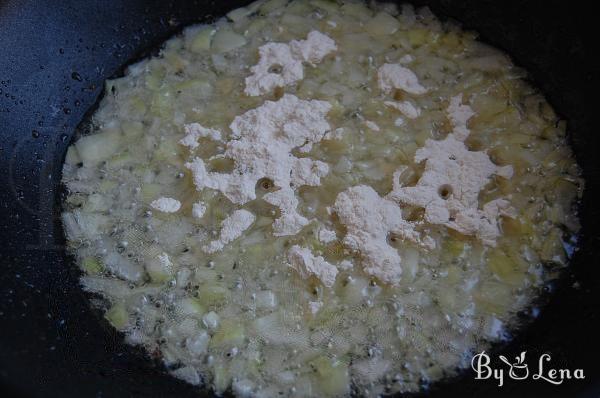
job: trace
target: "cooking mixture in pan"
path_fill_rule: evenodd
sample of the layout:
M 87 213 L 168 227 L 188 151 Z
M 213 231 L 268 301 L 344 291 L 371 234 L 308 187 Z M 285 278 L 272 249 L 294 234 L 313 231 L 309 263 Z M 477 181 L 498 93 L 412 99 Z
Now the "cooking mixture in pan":
M 69 148 L 62 178 L 68 190 L 63 216 L 70 247 L 84 273 L 80 281 L 113 326 L 124 332 L 128 343 L 143 345 L 151 355 L 160 357 L 175 377 L 242 396 L 331 396 L 416 391 L 469 365 L 472 354 L 510 337 L 515 328 L 515 318 L 566 265 L 579 224 L 573 208 L 583 185 L 565 137 L 566 125 L 505 55 L 475 40 L 475 35 L 438 20 L 426 9 L 377 4 L 368 7 L 358 1 L 258 1 L 212 24 L 193 26 L 166 42 L 159 54 L 129 67 L 124 77 L 106 82 L 106 93 L 86 132 Z

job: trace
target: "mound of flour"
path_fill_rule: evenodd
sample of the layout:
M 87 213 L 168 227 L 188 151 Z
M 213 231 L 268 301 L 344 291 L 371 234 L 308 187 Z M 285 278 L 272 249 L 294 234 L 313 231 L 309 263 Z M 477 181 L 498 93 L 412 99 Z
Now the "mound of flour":
M 151 207 L 162 212 L 169 213 L 174 213 L 179 210 L 181 206 L 181 202 L 175 199 L 166 197 L 161 197 L 149 203 Z
M 277 87 L 284 87 L 292 84 L 302 79 L 304 75 L 303 62 L 314 65 L 322 61 L 325 56 L 337 49 L 335 42 L 329 37 L 317 31 L 311 31 L 308 35 L 306 40 L 292 40 L 289 44 L 281 43 L 267 43 L 259 48 L 259 62 L 251 68 L 252 74 L 245 79 L 246 86 L 244 91 L 247 96 L 259 96 L 270 92 Z
M 328 262 L 321 256 L 314 256 L 312 252 L 307 248 L 293 245 L 288 252 L 288 257 L 289 265 L 299 273 L 305 279 L 311 276 L 311 275 L 317 277 L 325 286 L 330 287 L 334 284 L 338 271 L 336 267 Z
M 256 198 L 255 189 L 258 180 L 265 178 L 272 180 L 278 190 L 264 195 L 262 199 L 280 208 L 281 216 L 272 224 L 275 236 L 294 235 L 310 221 L 297 212 L 298 201 L 294 191 L 302 185 L 316 186 L 320 184 L 320 178 L 328 173 L 329 168 L 326 163 L 308 158 L 297 158 L 290 152 L 295 148 L 311 143 L 318 143 L 331 128 L 325 117 L 332 106 L 328 102 L 315 100 L 302 100 L 293 95 L 286 94 L 279 101 L 266 101 L 260 106 L 236 117 L 230 125 L 232 139 L 227 142 L 224 157 L 234 160 L 234 170 L 228 174 L 207 171 L 205 162 L 197 156 L 185 166 L 191 170 L 197 190 L 211 188 L 220 191 L 233 203 L 242 205 Z
M 208 253 L 213 253 L 221 250 L 229 243 L 241 236 L 245 230 L 246 230 L 252 225 L 256 218 L 254 214 L 244 209 L 240 209 L 235 211 L 227 218 L 222 222 L 219 239 L 213 241 L 203 248 L 204 251 Z
M 498 219 L 500 215 L 513 215 L 514 211 L 506 199 L 497 199 L 484 204 L 480 210 L 478 196 L 493 174 L 507 178 L 512 177 L 512 167 L 494 165 L 486 153 L 469 151 L 463 141 L 470 135 L 466 123 L 475 114 L 470 107 L 462 104 L 462 95 L 452 97 L 447 112 L 454 131 L 443 140 L 427 140 L 424 147 L 416 151 L 415 162 L 426 161 L 424 172 L 415 187 L 403 187 L 399 182 L 399 177 L 405 167 L 396 171 L 393 176 L 393 189 L 384 199 L 371 187 L 360 185 L 347 189 L 337 196 L 333 209 L 348 230 L 343 242 L 351 248 L 360 252 L 363 270 L 384 282 L 393 284 L 399 282 L 402 272 L 400 253 L 388 243 L 389 234 L 394 234 L 403 239 L 428 247 L 433 247 L 435 243 L 428 237 L 421 238 L 415 228 L 416 224 L 403 220 L 400 205 L 406 204 L 425 208 L 425 222 L 432 224 L 439 224 L 468 235 L 474 235 L 487 245 L 493 245 L 500 234 Z M 416 81 L 409 75 L 396 85 L 415 88 Z
M 365 272 L 378 278 L 382 281 L 393 284 L 399 282 L 402 271 L 400 254 L 388 242 L 388 236 L 392 233 L 404 239 L 415 242 L 420 241 L 418 232 L 414 230 L 414 225 L 403 219 L 401 209 L 396 203 L 381 197 L 372 187 L 360 185 L 345 190 L 337 196 L 333 209 L 347 229 L 347 233 L 343 240 L 344 244 L 352 249 L 360 252 L 362 257 L 362 266 Z
M 378 68 L 378 83 L 380 90 L 387 94 L 391 93 L 395 89 L 399 89 L 411 94 L 419 95 L 427 92 L 427 89 L 420 84 L 417 75 L 411 70 L 398 64 L 387 64 L 387 63 Z
M 507 199 L 497 199 L 482 205 L 480 210 L 478 196 L 493 174 L 509 179 L 513 172 L 511 166 L 496 166 L 485 152 L 469 151 L 463 142 L 470 134 L 466 123 L 474 114 L 470 107 L 462 104 L 462 94 L 453 97 L 447 110 L 449 119 L 453 125 L 453 132 L 442 140 L 427 140 L 424 147 L 416 151 L 415 162 L 426 161 L 424 172 L 415 187 L 402 187 L 395 181 L 393 190 L 387 197 L 397 202 L 425 208 L 425 220 L 432 224 L 440 224 L 466 235 L 474 235 L 486 245 L 495 246 L 496 239 L 501 233 L 498 223 L 498 216 L 503 215 L 510 216 L 514 214 Z

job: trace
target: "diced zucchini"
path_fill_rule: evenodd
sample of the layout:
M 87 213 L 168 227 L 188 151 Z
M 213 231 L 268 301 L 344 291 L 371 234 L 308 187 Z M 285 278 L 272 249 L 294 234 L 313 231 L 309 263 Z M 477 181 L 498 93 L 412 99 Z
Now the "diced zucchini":
M 452 313 L 458 310 L 457 306 L 459 299 L 465 296 L 465 292 L 455 288 L 453 289 L 444 289 L 439 291 L 437 295 L 437 302 L 440 307 L 445 311 Z
M 189 44 L 189 48 L 191 52 L 197 53 L 201 53 L 209 50 L 211 45 L 212 36 L 214 35 L 215 31 L 212 27 L 208 26 L 200 29 L 191 40 Z
M 252 392 L 254 388 L 254 383 L 250 380 L 244 379 L 242 380 L 237 380 L 232 383 L 232 389 L 236 396 L 241 397 L 252 397 Z
M 126 310 L 124 305 L 121 303 L 117 303 L 112 306 L 105 314 L 105 318 L 110 322 L 112 326 L 119 330 L 123 330 L 128 326 L 129 320 L 129 316 Z
M 463 272 L 459 267 L 455 265 L 450 265 L 446 270 L 447 274 L 446 279 L 449 285 L 453 285 L 460 282 L 462 280 L 463 276 Z
M 154 115 L 162 117 L 168 117 L 172 114 L 173 101 L 174 97 L 172 92 L 166 89 L 162 89 L 156 91 L 153 96 L 151 102 L 151 111 Z
M 508 103 L 506 98 L 498 97 L 491 95 L 481 95 L 474 97 L 471 106 L 476 113 L 476 115 L 472 118 L 474 123 L 475 121 L 485 123 L 493 116 L 505 111 L 507 107 Z
M 223 220 L 225 220 L 228 216 L 226 210 L 219 206 L 212 206 L 212 214 L 213 222 L 217 224 L 221 224 Z
M 106 193 L 111 191 L 118 185 L 116 181 L 107 179 L 103 179 L 100 183 L 99 188 L 99 192 L 102 193 Z
M 106 160 L 115 154 L 121 148 L 121 139 L 122 137 L 120 131 L 114 129 L 110 130 L 106 130 L 96 134 L 82 137 L 77 141 L 75 145 L 80 158 L 85 167 L 91 167 L 96 165 L 102 161 Z
M 256 294 L 255 303 L 258 308 L 274 308 L 277 304 L 277 302 L 276 297 L 272 291 L 262 291 L 257 293 Z
M 218 327 L 220 319 L 218 313 L 217 315 L 214 311 L 210 311 L 210 312 L 206 314 L 202 317 L 202 321 L 205 326 L 210 330 L 214 330 Z
M 228 388 L 231 383 L 232 378 L 226 366 L 222 365 L 219 365 L 214 368 L 214 377 L 213 382 L 214 388 L 217 393 L 222 393 Z
M 203 267 L 198 267 L 194 272 L 194 280 L 201 283 L 211 283 L 217 281 L 218 277 L 218 275 L 216 271 L 215 270 Z
M 76 146 L 70 146 L 67 151 L 65 159 L 65 164 L 70 165 L 74 165 L 78 164 L 81 160 L 79 154 L 78 154 Z
M 412 247 L 408 247 L 401 251 L 402 267 L 402 278 L 406 281 L 411 281 L 415 278 L 418 271 L 419 267 L 420 254 L 418 250 Z
M 170 51 L 165 51 L 163 55 L 172 70 L 179 72 L 183 71 L 187 63 L 178 52 L 178 49 Z
M 106 161 L 106 169 L 113 171 L 119 170 L 134 162 L 135 160 L 133 156 L 127 152 L 121 152 Z
M 263 3 L 259 10 L 261 14 L 267 14 L 280 8 L 286 5 L 288 1 L 289 0 L 267 0 L 267 1 Z
M 109 225 L 109 220 L 107 216 L 101 214 L 95 213 L 87 213 L 76 209 L 73 213 L 82 235 L 86 238 L 93 241 L 97 239 L 98 235 L 105 232 Z
M 162 253 L 157 256 L 151 256 L 146 260 L 145 267 L 148 274 L 153 283 L 163 283 L 171 279 L 173 275 L 174 270 L 173 265 L 170 260 L 166 254 Z
M 344 303 L 351 306 L 358 304 L 364 300 L 363 289 L 369 285 L 369 281 L 365 278 L 359 277 L 354 277 L 350 280 L 345 282 L 345 285 L 341 289 L 340 295 Z
M 440 44 L 445 47 L 449 50 L 454 49 L 458 49 L 461 44 L 461 39 L 459 35 L 455 32 L 447 32 L 449 33 L 442 34 L 440 38 Z M 461 51 L 456 51 L 459 52 Z
M 233 169 L 234 165 L 234 161 L 232 159 L 224 157 L 215 157 L 209 161 L 209 166 L 211 171 L 219 173 L 230 173 Z
M 201 303 L 207 306 L 213 306 L 222 304 L 229 300 L 231 292 L 225 287 L 217 285 L 212 285 L 206 284 L 199 287 L 198 298 Z
M 175 89 L 179 92 L 184 92 L 188 91 L 198 96 L 203 97 L 210 95 L 213 91 L 213 87 L 209 81 L 205 79 L 200 78 L 198 79 L 192 79 L 184 81 L 175 85 Z
M 141 190 L 141 197 L 143 201 L 143 202 L 148 204 L 159 197 L 161 192 L 162 192 L 162 185 L 158 184 L 143 184 Z
M 153 91 L 158 91 L 162 87 L 165 76 L 166 73 L 164 69 L 155 67 L 146 75 L 145 80 L 145 84 L 147 88 Z
M 503 250 L 495 248 L 488 254 L 488 265 L 491 271 L 496 275 L 503 281 L 510 281 L 513 277 L 515 273 L 516 269 L 514 262 L 505 254 Z
M 513 257 L 500 248 L 494 248 L 488 255 L 488 265 L 491 271 L 503 281 L 515 285 L 521 285 L 525 277 L 525 270 L 520 267 Z
M 185 366 L 169 372 L 173 375 L 173 376 L 193 385 L 197 385 L 200 384 L 200 378 L 197 372 L 193 367 L 189 366 Z
M 255 319 L 252 324 L 252 327 L 255 333 L 272 345 L 302 348 L 306 347 L 308 344 L 308 334 L 303 330 L 297 330 L 292 326 L 285 322 L 282 312 L 277 311 L 268 315 Z
M 502 229 L 503 233 L 507 236 L 528 235 L 532 234 L 534 230 L 532 225 L 529 221 L 521 217 L 517 218 L 505 217 L 502 220 Z
M 100 260 L 99 260 L 95 257 L 87 257 L 82 261 L 81 266 L 84 272 L 89 275 L 96 275 L 102 273 L 104 270 L 104 266 Z
M 353 16 L 361 20 L 365 20 L 372 16 L 372 11 L 365 5 L 361 2 L 362 3 L 348 3 L 344 4 L 341 8 L 343 14 Z
M 190 297 L 186 298 L 180 300 L 177 304 L 177 308 L 180 313 L 185 315 L 197 317 L 201 317 L 205 312 L 205 308 L 199 300 L 195 298 Z
M 212 51 L 219 53 L 229 52 L 246 44 L 246 40 L 244 36 L 238 34 L 228 29 L 221 29 L 214 35 L 211 47 Z
M 432 138 L 431 131 L 423 129 L 416 134 L 415 139 L 416 143 L 420 146 L 424 146 L 427 140 Z
M 106 269 L 122 278 L 132 282 L 139 282 L 143 275 L 143 269 L 139 264 L 135 263 L 128 258 L 123 256 L 116 251 L 114 252 L 109 252 L 103 259 Z
M 264 18 L 254 18 L 246 30 L 245 35 L 248 36 L 252 36 L 254 35 L 261 30 L 266 26 L 267 26 L 267 20 Z
M 428 42 L 430 38 L 430 31 L 424 29 L 418 28 L 420 29 L 412 29 L 407 31 L 407 35 L 410 45 L 414 48 L 418 47 Z
M 253 12 L 249 9 L 245 7 L 240 7 L 227 13 L 227 18 L 228 18 L 234 22 L 238 21 L 246 17 L 252 13 Z
M 88 196 L 86 201 L 83 206 L 83 210 L 88 213 L 95 212 L 99 212 L 106 211 L 110 207 L 109 200 L 105 195 L 101 195 L 97 193 L 95 193 Z
M 226 349 L 243 345 L 245 338 L 245 333 L 243 325 L 233 320 L 226 320 L 221 323 L 221 325 L 210 341 L 210 349 Z
M 322 9 L 332 14 L 339 12 L 339 6 L 336 1 L 330 0 L 310 0 L 310 4 L 314 6 Z
M 134 140 L 140 137 L 143 133 L 143 124 L 140 122 L 131 122 L 127 121 L 122 123 L 121 128 L 125 137 L 128 139 Z
M 565 251 L 564 249 L 561 230 L 558 228 L 553 228 L 550 232 L 545 238 L 541 249 L 540 256 L 541 260 L 547 262 L 551 262 L 559 264 L 564 264 L 566 260 L 565 259 Z
M 567 209 L 569 205 L 574 202 L 576 198 L 580 195 L 580 187 L 572 181 L 571 181 L 561 176 L 556 178 L 550 183 L 552 187 L 546 195 L 549 200 L 558 202 L 564 205 Z
M 347 395 L 350 391 L 350 379 L 347 365 L 341 361 L 322 356 L 310 362 L 315 370 L 316 374 L 315 378 L 317 382 L 318 389 L 325 395 L 329 397 Z
M 466 244 L 465 242 L 459 239 L 452 237 L 448 237 L 444 243 L 443 253 L 446 259 L 451 260 L 460 257 L 464 252 Z
M 513 301 L 512 291 L 513 287 L 512 285 L 500 282 L 489 281 L 483 283 L 477 287 L 477 291 L 474 295 L 476 305 L 482 313 L 503 314 Z
M 163 140 L 160 144 L 156 151 L 154 153 L 154 158 L 155 160 L 171 162 L 175 162 L 179 155 L 179 150 L 177 142 L 173 140 Z
M 287 30 L 293 34 L 305 36 L 308 31 L 309 27 L 309 20 L 303 16 L 292 14 L 286 13 L 281 19 L 281 23 Z
M 376 15 L 369 21 L 366 23 L 365 28 L 368 32 L 374 36 L 379 36 L 390 35 L 396 32 L 400 28 L 400 23 L 397 19 L 385 12 L 381 12 Z
M 146 103 L 138 96 L 137 96 L 130 98 L 130 104 L 131 108 L 135 113 L 135 117 L 140 117 L 144 115 L 147 109 Z

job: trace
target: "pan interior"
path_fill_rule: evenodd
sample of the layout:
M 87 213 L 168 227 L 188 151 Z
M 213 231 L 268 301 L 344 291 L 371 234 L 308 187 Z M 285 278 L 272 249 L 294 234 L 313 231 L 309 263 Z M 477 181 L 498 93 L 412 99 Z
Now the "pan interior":
M 69 190 L 63 220 L 72 249 L 86 275 L 81 279 L 85 288 L 100 295 L 108 320 L 127 335 L 128 341 L 160 354 L 174 375 L 194 384 L 206 381 L 219 392 L 232 386 L 236 393 L 341 395 L 354 389 L 363 394 L 417 390 L 466 366 L 469 354 L 510 336 L 516 312 L 525 308 L 566 264 L 573 234 L 580 228 L 572 207 L 583 185 L 565 138 L 565 127 L 541 95 L 522 80 L 523 73 L 503 55 L 450 24 L 441 24 L 429 11 L 380 5 L 369 8 L 360 3 L 285 2 L 269 1 L 248 6 L 209 26 L 195 26 L 166 43 L 160 55 L 132 66 L 124 77 L 107 83 L 106 94 L 92 120 L 93 132 L 77 141 L 69 150 L 62 178 Z M 513 173 L 496 173 L 477 193 L 478 211 L 488 202 L 507 199 L 514 211 L 498 217 L 500 236 L 488 243 L 475 233 L 459 233 L 449 224 L 434 223 L 419 203 L 399 203 L 403 218 L 435 243 L 426 247 L 395 232 L 385 237 L 385 247 L 393 247 L 402 260 L 399 280 L 364 266 L 368 256 L 348 240 L 349 227 L 335 210 L 339 195 L 355 186 L 368 186 L 379 201 L 395 190 L 393 180 L 406 187 L 418 186 L 429 166 L 415 155 L 430 142 L 443 142 L 460 127 L 451 112 L 452 102 L 472 113 L 463 126 L 470 131 L 463 144 L 471 152 L 482 152 L 496 167 L 510 167 Z M 303 101 L 329 101 L 327 124 L 342 136 L 319 140 L 307 151 L 291 151 L 299 159 L 309 157 L 329 165 L 320 182 L 296 190 L 298 214 L 315 220 L 293 235 L 275 236 L 274 226 L 282 211 L 261 198 L 283 188 L 266 176 L 256 181 L 256 198 L 239 204 L 218 189 L 200 189 L 188 164 L 197 156 L 215 173 L 233 173 L 236 159 L 228 159 L 225 151 L 231 146 L 230 125 L 235 118 L 267 103 L 283 101 L 288 95 Z M 303 64 L 303 79 L 259 96 L 245 95 L 249 67 L 257 63 L 257 49 L 266 43 L 306 40 L 311 31 L 322 32 L 336 43 L 336 50 L 317 64 Z M 337 269 L 334 285 L 297 271 L 290 249 L 305 249 Z M 386 63 L 412 71 L 426 92 L 395 88 L 386 94 L 378 75 Z M 243 209 L 253 215 L 252 224 L 220 251 L 210 252 L 205 245 L 216 239 L 232 214 Z M 193 122 L 221 133 L 223 140 L 201 137 L 193 151 L 180 143 Z M 460 185 L 441 184 L 437 192 L 443 201 L 459 196 Z M 174 213 L 155 202 L 165 197 L 179 202 Z M 206 207 L 201 217 L 194 216 L 195 204 Z M 328 241 L 321 236 L 324 230 L 336 237 Z M 281 64 L 269 73 L 281 74 Z

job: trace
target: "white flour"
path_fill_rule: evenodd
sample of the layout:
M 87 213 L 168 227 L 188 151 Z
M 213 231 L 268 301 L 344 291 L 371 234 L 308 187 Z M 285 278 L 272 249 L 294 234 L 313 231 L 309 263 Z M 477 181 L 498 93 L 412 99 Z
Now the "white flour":
M 402 64 L 408 64 L 414 61 L 414 57 L 413 56 L 409 54 L 406 54 L 400 58 L 399 61 Z
M 462 94 L 458 94 L 450 99 L 450 103 L 447 109 L 448 117 L 453 126 L 453 133 L 456 139 L 463 141 L 467 138 L 470 133 L 469 129 L 467 127 L 467 123 L 470 118 L 476 114 L 468 105 L 462 105 Z
M 304 61 L 314 65 L 322 61 L 322 59 L 330 53 L 336 51 L 337 47 L 334 41 L 326 35 L 323 34 L 317 31 L 311 31 L 307 36 L 307 40 L 292 40 L 290 43 L 290 47 L 294 56 Z
M 463 141 L 470 135 L 465 123 L 475 114 L 470 107 L 461 104 L 462 94 L 452 98 L 448 111 L 448 116 L 454 127 L 453 133 L 449 134 L 443 141 L 427 140 L 424 147 L 416 151 L 415 162 L 426 160 L 425 170 L 415 187 L 401 187 L 397 180 L 399 173 L 394 174 L 394 189 L 388 196 L 391 200 L 424 208 L 426 221 L 433 224 L 441 224 L 467 235 L 475 235 L 485 244 L 494 246 L 496 238 L 501 234 L 498 224 L 498 216 L 509 215 L 513 213 L 507 201 L 501 198 L 483 205 L 483 209 L 479 210 L 478 195 L 493 174 L 508 178 L 512 177 L 512 166 L 499 167 L 493 164 L 486 152 L 473 152 L 468 150 Z
M 335 241 L 337 238 L 335 231 L 329 230 L 325 228 L 321 228 L 318 232 L 318 238 L 320 242 L 325 243 L 329 243 Z
M 150 203 L 151 207 L 162 212 L 168 213 L 172 213 L 176 212 L 181 208 L 181 204 L 178 200 L 171 198 L 166 197 L 162 197 L 155 200 Z
M 499 199 L 487 203 L 479 210 L 478 195 L 493 173 L 509 179 L 513 172 L 510 166 L 500 167 L 493 164 L 485 152 L 470 152 L 462 142 L 469 136 L 467 121 L 475 114 L 468 105 L 462 105 L 462 94 L 452 98 L 448 110 L 448 116 L 455 129 L 442 141 L 427 140 L 425 146 L 415 153 L 415 162 L 427 160 L 424 173 L 415 187 L 402 187 L 398 179 L 405 167 L 398 169 L 393 176 L 393 190 L 385 198 L 381 198 L 372 188 L 365 186 L 356 186 L 339 194 L 333 207 L 348 231 L 343 243 L 360 252 L 364 271 L 388 283 L 398 283 L 402 272 L 400 254 L 386 242 L 390 233 L 425 246 L 433 247 L 434 243 L 430 238 L 420 239 L 412 224 L 402 219 L 401 209 L 396 202 L 425 208 L 425 221 L 434 224 L 441 224 L 467 235 L 475 235 L 486 245 L 495 245 L 495 240 L 501 233 L 498 226 L 498 216 L 514 214 L 507 200 Z M 386 105 L 404 109 L 405 116 L 414 111 L 402 103 L 387 101 Z
M 392 233 L 403 239 L 419 242 L 419 234 L 414 229 L 412 224 L 403 219 L 400 207 L 395 203 L 379 196 L 373 188 L 363 185 L 359 185 L 348 189 L 337 196 L 334 206 L 334 210 L 348 230 L 343 242 L 352 249 L 360 252 L 362 259 L 362 265 L 365 272 L 378 278 L 382 281 L 393 284 L 399 282 L 402 271 L 400 256 L 395 248 L 388 244 L 388 235 Z
M 377 132 L 380 131 L 380 127 L 374 122 L 367 120 L 365 123 L 366 127 L 372 130 Z
M 227 218 L 222 222 L 219 240 L 211 241 L 207 246 L 203 247 L 204 251 L 210 254 L 219 251 L 223 249 L 225 245 L 231 242 L 241 236 L 245 230 L 249 228 L 255 220 L 255 215 L 248 211 L 243 209 L 235 211 Z
M 245 95 L 256 96 L 271 92 L 273 89 L 290 85 L 302 79 L 304 75 L 303 61 L 313 65 L 321 62 L 324 57 L 337 49 L 334 41 L 327 36 L 317 31 L 311 31 L 308 35 L 306 40 L 293 40 L 289 44 L 281 43 L 267 43 L 259 48 L 259 62 L 251 68 L 252 74 L 245 79 Z
M 265 195 L 264 200 L 280 208 L 282 216 L 273 223 L 274 235 L 279 236 L 296 234 L 309 221 L 295 211 L 298 203 L 294 190 L 303 185 L 315 186 L 320 184 L 320 178 L 328 173 L 329 167 L 325 163 L 307 158 L 297 158 L 291 154 L 292 149 L 306 144 L 319 142 L 330 127 L 325 117 L 332 106 L 327 102 L 314 100 L 309 101 L 301 100 L 293 95 L 286 94 L 278 102 L 267 101 L 259 107 L 236 117 L 230 126 L 234 140 L 229 141 L 224 155 L 234 161 L 234 171 L 230 174 L 208 172 L 203 160 L 197 157 L 185 166 L 192 171 L 196 187 L 199 191 L 206 187 L 220 191 L 235 204 L 243 204 L 256 198 L 255 187 L 258 180 L 264 178 L 271 179 L 279 190 Z
M 163 252 L 164 253 L 159 254 L 157 258 L 158 258 L 160 265 L 166 270 L 171 269 L 173 265 L 172 262 L 167 254 Z
M 282 87 L 290 85 L 302 79 L 303 77 L 303 68 L 302 61 L 294 57 L 288 44 L 280 43 L 268 43 L 259 48 L 259 63 L 251 68 L 252 75 L 248 76 L 245 80 L 246 87 L 244 91 L 246 95 L 253 96 L 258 96 L 270 92 L 277 87 Z
M 308 305 L 309 307 L 310 312 L 314 315 L 315 314 L 320 310 L 323 305 L 323 302 L 319 301 L 309 301 Z
M 350 260 L 343 260 L 338 264 L 338 268 L 343 271 L 346 271 L 351 269 L 355 266 L 354 265 Z
M 387 94 L 391 93 L 395 89 L 399 89 L 411 94 L 424 94 L 428 90 L 420 84 L 417 77 L 414 72 L 409 69 L 398 64 L 385 64 L 378 69 L 378 84 L 380 89 Z
M 276 236 L 285 236 L 297 234 L 303 227 L 309 223 L 308 219 L 301 215 L 296 210 L 299 202 L 295 195 L 295 193 L 291 188 L 285 187 L 277 191 L 264 195 L 263 199 L 267 202 L 279 208 L 281 213 L 280 217 L 275 220 L 273 224 L 273 234 Z
M 288 257 L 289 265 L 299 273 L 301 277 L 305 279 L 310 277 L 312 275 L 316 276 L 325 286 L 332 287 L 335 281 L 338 271 L 336 267 L 328 262 L 321 256 L 317 256 L 315 257 L 309 249 L 294 245 L 288 250 Z
M 196 218 L 202 218 L 206 212 L 207 208 L 206 204 L 202 202 L 197 202 L 192 205 L 192 215 Z
M 399 111 L 406 117 L 410 119 L 414 119 L 418 117 L 421 112 L 419 108 L 409 101 L 384 101 L 384 105 L 391 107 Z
M 323 139 L 330 140 L 341 140 L 345 131 L 344 128 L 337 128 L 336 130 L 330 131 L 326 133 Z
M 200 138 L 209 138 L 217 141 L 221 140 L 221 133 L 217 130 L 212 129 L 203 127 L 198 123 L 193 123 L 184 125 L 184 130 L 186 134 L 184 138 L 179 141 L 179 143 L 192 149 L 199 147 L 198 140 Z

